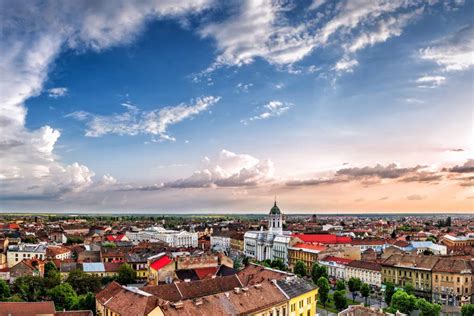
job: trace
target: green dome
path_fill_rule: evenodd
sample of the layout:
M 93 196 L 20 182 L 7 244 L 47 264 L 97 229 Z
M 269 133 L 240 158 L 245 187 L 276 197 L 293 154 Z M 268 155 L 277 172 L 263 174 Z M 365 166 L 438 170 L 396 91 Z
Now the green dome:
M 273 207 L 272 207 L 270 211 L 270 215 L 274 215 L 281 214 L 281 212 L 279 208 L 276 203 L 276 201 Z

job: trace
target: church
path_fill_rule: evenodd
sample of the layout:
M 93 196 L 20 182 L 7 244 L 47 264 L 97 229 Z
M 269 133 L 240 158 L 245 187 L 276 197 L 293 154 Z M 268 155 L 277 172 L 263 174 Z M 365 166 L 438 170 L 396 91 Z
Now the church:
M 288 262 L 288 249 L 292 232 L 287 231 L 283 231 L 283 216 L 275 200 L 274 206 L 271 209 L 268 216 L 268 231 L 264 231 L 262 226 L 261 231 L 247 231 L 244 236 L 244 254 L 259 261 L 270 259 L 270 260 L 281 259 L 287 266 Z

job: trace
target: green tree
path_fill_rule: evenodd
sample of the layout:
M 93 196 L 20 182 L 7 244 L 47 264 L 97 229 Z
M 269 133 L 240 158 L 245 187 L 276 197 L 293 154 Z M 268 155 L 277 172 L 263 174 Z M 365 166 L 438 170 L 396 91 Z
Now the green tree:
M 406 283 L 404 287 L 404 291 L 409 294 L 413 294 L 415 293 L 415 289 L 413 285 L 410 283 Z
M 294 268 L 294 273 L 299 276 L 302 277 L 306 276 L 306 266 L 304 262 L 302 261 L 297 261 Z
M 56 309 L 57 310 L 70 309 L 77 305 L 78 298 L 76 293 L 73 288 L 69 283 L 64 283 L 59 285 L 58 285 L 48 291 L 48 295 L 54 302 Z
M 240 269 L 242 266 L 242 261 L 241 263 L 240 259 L 235 259 L 237 260 L 234 260 L 233 264 L 233 268 L 237 270 L 241 270 Z
M 41 300 L 45 293 L 44 292 L 45 288 L 43 278 L 36 276 L 23 276 L 18 278 L 14 281 L 13 288 L 14 293 L 19 294 L 22 300 L 32 302 Z
M 365 305 L 367 305 L 367 301 L 370 294 L 370 288 L 368 284 L 367 283 L 363 283 L 361 286 L 360 291 L 362 297 L 364 297 L 365 301 Z
M 44 283 L 44 285 L 46 289 L 51 289 L 60 284 L 61 282 L 60 273 L 52 261 L 45 264 Z
M 319 288 L 318 292 L 319 296 L 319 300 L 323 305 L 325 307 L 328 300 L 329 293 L 330 287 L 328 279 L 324 277 L 319 277 L 321 278 L 317 281 L 317 285 Z
M 473 316 L 474 314 L 474 304 L 466 304 L 461 308 L 461 312 L 462 316 Z
M 361 281 L 359 278 L 354 278 L 354 277 L 349 279 L 348 284 L 349 291 L 352 293 L 353 300 L 354 302 L 356 295 L 357 297 L 357 291 L 359 291 L 361 287 L 362 282 Z
M 399 311 L 403 313 L 408 314 L 416 308 L 417 299 L 414 295 L 406 293 L 405 291 L 401 290 L 397 290 L 393 295 L 391 301 L 390 307 L 393 312 Z
M 88 275 L 81 270 L 77 269 L 70 272 L 66 280 L 66 282 L 70 284 L 78 295 L 85 294 L 89 292 L 93 292 L 94 293 L 98 291 L 101 287 L 101 280 L 97 276 L 93 275 Z
M 57 267 L 56 266 L 53 262 L 50 261 L 46 263 L 44 267 L 44 275 L 46 276 L 52 271 L 58 271 Z
M 345 281 L 342 279 L 338 280 L 337 279 L 336 286 L 336 290 L 345 290 L 346 288 Z
M 320 266 L 319 264 L 315 263 L 312 266 L 311 272 L 311 276 L 314 283 L 316 284 L 320 277 L 325 277 L 327 280 L 328 278 L 327 270 L 325 266 Z
M 387 282 L 385 285 L 385 301 L 387 305 L 390 305 L 391 303 L 392 296 L 394 295 L 395 291 L 395 287 L 393 283 Z
M 11 292 L 10 293 L 10 288 L 6 281 L 5 281 L 2 279 L 0 279 L 0 301 L 5 301 L 10 298 Z
M 346 308 L 347 308 L 347 299 L 345 293 L 345 291 L 335 291 L 333 294 L 334 303 L 337 310 L 340 311 Z
M 118 275 L 117 280 L 119 283 L 124 285 L 129 284 L 136 282 L 136 271 L 128 264 L 126 263 L 121 265 L 118 271 Z
M 424 299 L 418 299 L 416 304 L 416 308 L 420 310 L 421 312 L 420 316 L 438 316 L 440 313 L 441 309 L 441 305 L 429 302 Z
M 271 262 L 271 267 L 276 269 L 278 270 L 285 271 L 286 269 L 286 267 L 282 259 L 276 259 Z
M 73 310 L 92 310 L 95 316 L 96 310 L 96 304 L 95 297 L 94 293 L 90 292 L 86 293 L 88 294 L 80 295 L 78 296 L 75 305 L 70 308 Z

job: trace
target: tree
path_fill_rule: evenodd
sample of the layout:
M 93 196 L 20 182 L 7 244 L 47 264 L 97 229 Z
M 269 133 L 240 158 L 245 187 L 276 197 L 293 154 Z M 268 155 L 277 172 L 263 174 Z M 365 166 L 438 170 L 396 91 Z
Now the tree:
M 53 262 L 47 262 L 45 265 L 44 280 L 44 284 L 45 288 L 50 289 L 60 284 L 61 282 L 60 274 Z
M 78 298 L 76 293 L 72 287 L 69 283 L 64 283 L 54 287 L 54 288 L 48 291 L 48 296 L 53 300 L 55 304 L 56 310 L 70 309 L 76 306 Z
M 301 261 L 297 261 L 294 268 L 294 273 L 299 276 L 302 277 L 306 276 L 306 267 L 305 263 Z
M 240 260 L 241 259 L 237 259 L 235 260 L 234 260 L 233 264 L 233 268 L 237 270 L 240 270 L 241 266 L 242 268 L 242 264 Z
M 387 305 L 390 305 L 391 303 L 392 298 L 395 292 L 395 287 L 393 283 L 388 282 L 386 283 L 385 292 L 385 301 Z
M 404 291 L 409 294 L 414 294 L 415 290 L 414 286 L 410 283 L 406 283 L 404 287 Z
M 41 300 L 41 299 L 45 293 L 44 292 L 45 287 L 44 286 L 43 278 L 36 276 L 23 276 L 16 279 L 13 286 L 14 293 L 18 293 L 22 300 L 32 302 Z
M 96 308 L 96 304 L 95 297 L 94 293 L 90 292 L 87 292 L 89 293 L 83 295 L 79 295 L 77 298 L 76 304 L 70 308 L 73 310 L 92 310 L 95 316 Z
M 322 277 L 318 280 L 317 281 L 317 285 L 319 288 L 318 295 L 319 293 L 319 300 L 323 305 L 325 307 L 328 300 L 328 293 L 329 295 L 330 286 L 327 278 L 323 277 Z
M 242 262 L 244 266 L 248 266 L 249 264 L 250 258 L 246 256 L 245 256 Z
M 97 292 L 101 287 L 101 281 L 97 276 L 84 273 L 82 270 L 77 269 L 70 272 L 66 280 L 66 282 L 70 284 L 73 288 L 77 294 L 82 295 L 80 294 L 85 294 L 89 292 Z
M 345 290 L 346 288 L 345 281 L 342 279 L 338 280 L 337 279 L 336 286 L 336 290 Z
M 45 276 L 49 274 L 47 273 L 50 273 L 50 271 L 58 271 L 57 267 L 56 266 L 53 262 L 50 261 L 46 263 L 44 267 L 44 274 Z
M 450 227 L 451 225 L 451 218 L 452 217 L 448 216 L 445 222 L 445 226 Z
M 316 284 L 319 279 L 319 278 L 324 277 L 327 279 L 328 279 L 327 268 L 324 266 L 320 266 L 319 264 L 315 263 L 314 263 L 312 267 L 311 274 L 312 279 L 315 284 Z
M 363 283 L 361 286 L 360 290 L 361 296 L 365 298 L 365 305 L 367 305 L 367 301 L 370 294 L 370 288 L 368 284 L 367 283 Z
M 0 301 L 4 301 L 8 299 L 9 298 L 11 294 L 9 285 L 2 279 L 0 279 Z
M 361 287 L 361 280 L 358 278 L 353 278 L 350 278 L 348 282 L 349 291 L 352 292 L 352 297 L 354 302 L 356 295 L 357 297 L 357 291 L 359 291 Z
M 405 291 L 401 290 L 397 290 L 393 295 L 391 301 L 390 308 L 392 312 L 396 312 L 397 310 L 403 313 L 408 314 L 416 308 L 417 299 L 414 295 L 406 293 Z
M 134 283 L 136 280 L 136 271 L 128 264 L 126 263 L 121 265 L 118 271 L 118 276 L 117 280 L 119 283 L 124 285 Z
M 391 238 L 394 239 L 396 239 L 397 235 L 395 230 L 393 230 L 391 234 Z
M 461 308 L 461 312 L 462 316 L 473 316 L 474 314 L 474 304 L 466 304 Z
M 427 301 L 424 299 L 418 299 L 416 304 L 416 308 L 420 310 L 421 312 L 420 316 L 437 316 L 439 315 L 441 310 L 441 306 L 439 304 L 431 303 Z
M 426 249 L 423 251 L 423 255 L 427 256 L 430 255 L 434 255 L 434 254 L 430 249 Z
M 276 259 L 271 262 L 271 267 L 276 269 L 278 270 L 285 271 L 286 269 L 286 267 L 282 259 Z
M 335 291 L 333 295 L 334 303 L 337 310 L 340 311 L 346 308 L 347 308 L 347 299 L 345 293 L 345 291 Z

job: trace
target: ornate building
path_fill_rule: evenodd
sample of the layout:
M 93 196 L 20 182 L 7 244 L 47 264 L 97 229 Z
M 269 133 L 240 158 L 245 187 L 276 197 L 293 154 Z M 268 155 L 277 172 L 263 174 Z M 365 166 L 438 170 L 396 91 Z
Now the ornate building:
M 264 231 L 263 228 L 259 231 L 249 231 L 244 234 L 244 254 L 250 257 L 260 261 L 268 259 L 272 260 L 281 259 L 287 266 L 288 262 L 288 249 L 292 232 L 287 231 L 283 231 L 283 215 L 275 202 L 274 206 L 271 209 L 268 218 L 268 231 Z

